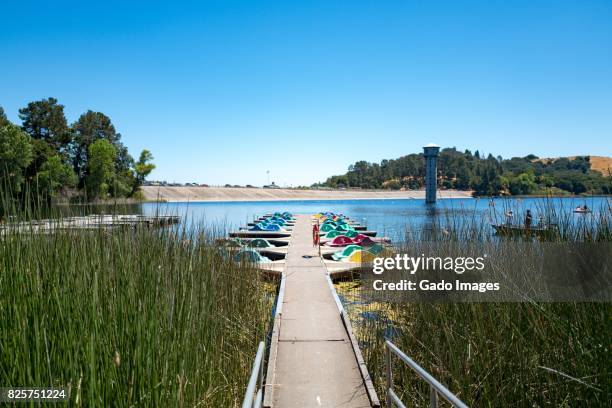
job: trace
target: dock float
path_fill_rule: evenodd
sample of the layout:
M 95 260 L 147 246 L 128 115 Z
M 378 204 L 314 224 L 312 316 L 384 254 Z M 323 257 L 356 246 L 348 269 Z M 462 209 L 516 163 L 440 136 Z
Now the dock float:
M 270 408 L 299 408 L 316 407 L 363 408 L 380 406 L 359 350 L 344 312 L 331 283 L 326 266 L 312 242 L 312 218 L 308 215 L 296 215 L 285 257 L 285 264 L 270 347 L 266 376 L 263 406 Z
M 128 227 L 133 228 L 139 226 L 156 227 L 173 225 L 180 222 L 180 217 L 172 215 L 145 215 L 129 214 L 125 215 L 113 214 L 98 214 L 94 215 L 66 217 L 55 219 L 47 219 L 16 222 L 10 222 L 6 224 L 0 224 L 0 233 L 7 231 L 26 233 L 51 233 L 60 231 L 77 230 L 92 230 L 101 228 L 108 229 L 124 228 Z

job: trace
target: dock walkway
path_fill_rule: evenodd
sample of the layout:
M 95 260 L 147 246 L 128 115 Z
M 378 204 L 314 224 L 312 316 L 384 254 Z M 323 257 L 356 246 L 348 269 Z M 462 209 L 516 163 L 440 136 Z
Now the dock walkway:
M 268 379 L 273 378 L 266 385 L 266 397 L 265 406 L 276 408 L 338 407 L 349 408 L 365 408 L 371 406 L 350 339 L 344 325 L 326 276 L 327 270 L 312 242 L 312 221 L 309 215 L 297 215 L 286 257 L 285 272 L 285 288 L 275 353 L 268 363 Z

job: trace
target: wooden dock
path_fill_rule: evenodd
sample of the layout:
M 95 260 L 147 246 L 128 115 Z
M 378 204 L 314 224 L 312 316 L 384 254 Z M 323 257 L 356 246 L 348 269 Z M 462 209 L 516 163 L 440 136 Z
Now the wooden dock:
M 125 215 L 113 214 L 97 214 L 95 215 L 67 217 L 54 219 L 47 219 L 16 222 L 11 222 L 4 224 L 0 224 L 0 233 L 6 232 L 33 233 L 51 233 L 60 231 L 77 230 L 93 230 L 102 228 L 109 229 L 143 226 L 151 227 L 166 226 L 179 223 L 181 217 L 170 215 L 147 215 L 129 214 Z
M 329 279 L 326 267 L 312 243 L 312 218 L 308 215 L 297 215 L 286 254 L 284 274 L 278 308 L 271 340 L 265 387 L 264 407 L 275 408 L 339 407 L 350 408 L 362 408 L 378 406 L 378 401 L 348 322 Z

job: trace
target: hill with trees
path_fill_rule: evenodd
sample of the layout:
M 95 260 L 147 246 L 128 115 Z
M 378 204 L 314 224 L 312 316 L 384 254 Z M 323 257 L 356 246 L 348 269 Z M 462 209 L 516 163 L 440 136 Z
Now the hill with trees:
M 590 156 L 578 156 L 570 158 L 540 159 L 534 155 L 504 159 L 500 156 L 482 155 L 476 150 L 473 154 L 470 150 L 460 151 L 453 147 L 441 149 L 438 161 L 438 185 L 443 189 L 472 190 L 476 196 L 551 194 L 612 194 L 612 176 L 609 171 L 602 171 L 600 163 L 602 158 L 598 157 L 598 167 L 595 171 L 590 162 Z M 385 189 L 420 189 L 424 187 L 425 171 L 423 153 L 415 153 L 390 160 L 383 160 L 379 163 L 359 161 L 349 167 L 346 174 L 329 177 L 325 182 L 316 184 L 313 187 Z
M 64 113 L 64 107 L 54 97 L 29 103 L 19 111 L 20 126 L 9 121 L 4 111 L 0 106 L 0 190 L 12 200 L 24 202 L 26 193 L 36 197 L 36 201 L 50 203 L 59 196 L 70 197 L 74 200 L 83 201 L 101 200 L 118 197 L 134 197 L 147 176 L 155 167 L 152 163 L 153 155 L 147 150 L 143 150 L 137 162 L 129 153 L 127 148 L 122 142 L 121 134 L 117 132 L 110 118 L 101 112 L 86 111 L 73 123 L 69 125 Z

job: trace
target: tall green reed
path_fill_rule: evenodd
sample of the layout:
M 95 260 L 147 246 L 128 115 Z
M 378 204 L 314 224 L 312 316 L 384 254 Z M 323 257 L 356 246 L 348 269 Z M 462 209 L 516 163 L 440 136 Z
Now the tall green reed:
M 413 359 L 437 378 L 469 405 L 481 407 L 586 406 L 607 406 L 612 388 L 612 374 L 610 370 L 610 335 L 612 328 L 612 309 L 609 303 L 569 302 L 544 303 L 533 301 L 527 294 L 523 303 L 465 303 L 383 302 L 358 283 L 337 285 L 350 316 L 378 394 L 384 399 L 385 373 L 384 339 L 389 338 Z M 505 245 L 514 239 L 493 236 L 490 223 L 503 222 L 494 218 L 495 210 L 490 208 L 491 218 L 469 212 L 445 211 L 436 215 L 428 225 L 408 225 L 403 242 L 396 244 L 400 252 L 441 256 L 458 256 L 458 249 L 500 255 L 495 261 L 495 273 L 524 278 L 529 268 L 538 269 L 541 245 L 570 245 L 576 242 L 611 242 L 610 228 L 612 215 L 609 202 L 586 216 L 575 216 L 570 208 L 553 207 L 543 199 L 532 212 L 543 215 L 547 223 L 555 225 L 560 233 L 544 244 L 532 238 L 515 238 L 521 245 Z M 393 368 L 396 391 L 408 406 L 429 406 L 429 390 L 428 385 L 403 363 L 395 358 Z M 512 209 L 517 219 L 524 217 L 524 209 L 511 200 L 503 204 L 505 211 Z M 526 247 L 533 249 L 527 253 L 520 251 Z
M 210 242 L 201 229 L 151 229 L 140 227 L 123 229 L 80 231 L 57 231 L 51 234 L 19 233 L 8 228 L 0 236 L 0 383 L 4 386 L 54 386 L 70 389 L 70 405 L 95 406 L 237 406 L 242 396 L 258 341 L 265 338 L 271 309 L 269 292 L 251 265 L 234 263 L 226 259 Z

